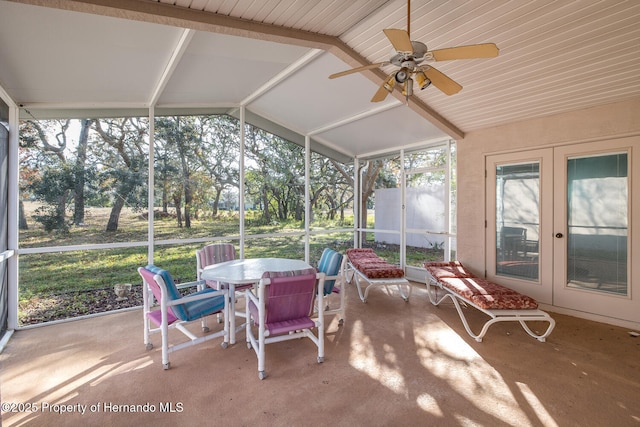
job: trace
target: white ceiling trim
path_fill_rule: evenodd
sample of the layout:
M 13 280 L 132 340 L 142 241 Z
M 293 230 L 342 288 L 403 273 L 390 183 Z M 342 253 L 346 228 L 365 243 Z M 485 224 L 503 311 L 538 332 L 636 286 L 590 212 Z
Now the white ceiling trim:
M 397 107 L 402 105 L 401 101 L 396 100 L 395 102 L 388 103 L 376 108 L 373 108 L 364 112 L 354 115 L 319 128 L 312 130 L 307 134 L 311 136 L 325 132 L 365 118 Z
M 319 49 L 312 49 L 312 50 L 290 65 L 247 97 L 240 102 L 240 106 L 246 106 L 281 83 L 297 71 L 312 61 L 321 54 L 324 52 Z
M 149 106 L 152 107 L 156 105 L 163 91 L 176 68 L 179 64 L 182 57 L 186 51 L 192 39 L 196 32 L 194 30 L 184 29 L 175 48 L 174 48 L 171 56 L 162 74 L 158 83 L 154 89 L 150 100 L 149 101 Z

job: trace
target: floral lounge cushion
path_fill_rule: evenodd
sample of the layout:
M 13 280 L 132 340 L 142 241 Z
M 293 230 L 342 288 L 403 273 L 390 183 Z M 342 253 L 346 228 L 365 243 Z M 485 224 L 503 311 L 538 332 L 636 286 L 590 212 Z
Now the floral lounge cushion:
M 470 298 L 475 295 L 496 295 L 519 294 L 515 291 L 484 279 L 476 278 L 443 278 L 439 280 L 444 286 L 453 291 L 466 298 Z
M 480 307 L 486 309 L 537 309 L 538 306 L 536 301 L 532 298 L 518 293 L 513 294 L 493 295 L 475 295 L 469 299 Z
M 351 264 L 366 277 L 370 279 L 399 278 L 404 277 L 404 271 L 396 265 L 391 264 L 384 260 L 378 257 L 372 249 L 367 248 L 365 249 L 351 249 L 347 250 L 347 255 Z
M 424 264 L 424 266 L 434 278 L 451 277 L 474 277 L 472 273 L 467 270 L 460 262 L 455 261 L 451 262 L 428 262 Z
M 536 309 L 538 306 L 536 301 L 532 298 L 505 287 L 499 284 L 483 279 L 475 277 L 458 262 L 439 263 L 437 262 L 424 263 L 425 267 L 434 278 L 443 286 L 484 309 Z
M 404 277 L 404 271 L 396 266 L 390 265 L 387 267 L 374 267 L 366 268 L 362 270 L 358 269 L 368 278 L 371 279 L 394 278 L 400 278 Z

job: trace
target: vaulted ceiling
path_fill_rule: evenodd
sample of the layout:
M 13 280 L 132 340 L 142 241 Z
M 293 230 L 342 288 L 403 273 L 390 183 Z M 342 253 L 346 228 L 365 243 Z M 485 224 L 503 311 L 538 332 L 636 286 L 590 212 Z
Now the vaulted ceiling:
M 411 19 L 408 24 L 406 0 L 67 0 L 0 0 L 0 90 L 19 106 L 22 118 L 81 117 L 107 115 L 147 114 L 152 106 L 155 114 L 217 112 L 238 115 L 242 105 L 247 120 L 301 144 L 307 136 L 317 150 L 346 158 L 373 156 L 394 149 L 411 148 L 450 138 L 460 140 L 467 132 L 512 122 L 640 97 L 640 2 L 611 0 L 556 1 L 458 0 L 414 0 L 411 4 Z M 369 101 L 394 66 L 388 66 L 329 80 L 328 75 L 354 67 L 390 60 L 391 44 L 382 31 L 387 28 L 407 29 L 409 23 L 411 39 L 422 41 L 431 49 L 491 42 L 500 47 L 499 57 L 430 63 L 465 88 L 451 97 L 432 86 L 405 99 L 397 89 L 381 103 Z

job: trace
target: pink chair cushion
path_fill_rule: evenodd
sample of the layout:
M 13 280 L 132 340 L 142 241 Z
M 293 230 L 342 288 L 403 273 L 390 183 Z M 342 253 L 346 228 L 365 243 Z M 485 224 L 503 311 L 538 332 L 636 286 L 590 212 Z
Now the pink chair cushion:
M 311 328 L 315 326 L 315 322 L 310 318 L 313 308 L 316 286 L 316 277 L 315 268 L 300 270 L 295 270 L 283 272 L 265 272 L 262 278 L 270 278 L 271 282 L 265 291 L 266 300 L 265 305 L 265 327 L 271 336 L 298 330 Z M 250 300 L 249 310 L 256 324 L 259 324 L 259 318 L 258 307 Z
M 157 310 L 152 312 L 147 313 L 147 317 L 158 327 L 160 327 L 162 323 L 162 317 L 161 310 Z M 167 320 L 168 320 L 167 324 L 170 325 L 179 319 L 174 315 L 174 314 L 169 307 L 167 311 Z

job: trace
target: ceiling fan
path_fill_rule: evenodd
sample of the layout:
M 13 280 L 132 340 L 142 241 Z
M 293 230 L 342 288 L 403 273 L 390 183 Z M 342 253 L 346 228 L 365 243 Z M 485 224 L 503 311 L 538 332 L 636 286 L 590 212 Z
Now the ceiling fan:
M 395 29 L 387 29 L 383 30 L 395 50 L 388 61 L 368 65 L 336 73 L 329 76 L 331 79 L 382 66 L 392 64 L 400 68 L 389 74 L 371 100 L 371 102 L 379 102 L 384 100 L 388 94 L 392 92 L 397 85 L 402 88 L 402 94 L 407 98 L 413 94 L 413 85 L 414 81 L 421 90 L 432 84 L 447 95 L 452 95 L 457 93 L 461 90 L 462 86 L 435 68 L 429 65 L 422 65 L 427 61 L 440 61 L 497 57 L 499 50 L 494 43 L 489 43 L 448 48 L 429 51 L 424 43 L 410 40 L 410 0 L 407 0 L 407 30 Z

